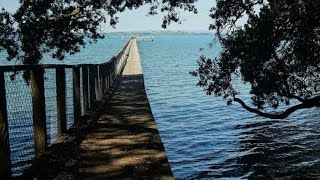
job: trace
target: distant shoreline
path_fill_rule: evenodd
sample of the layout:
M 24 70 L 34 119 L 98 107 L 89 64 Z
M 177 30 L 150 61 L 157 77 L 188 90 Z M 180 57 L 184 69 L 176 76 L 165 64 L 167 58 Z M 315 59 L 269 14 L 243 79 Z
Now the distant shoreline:
M 139 34 L 148 35 L 212 35 L 215 33 L 211 32 L 201 32 L 183 31 L 134 31 L 130 32 L 107 32 L 103 34 L 116 35 L 141 35 Z

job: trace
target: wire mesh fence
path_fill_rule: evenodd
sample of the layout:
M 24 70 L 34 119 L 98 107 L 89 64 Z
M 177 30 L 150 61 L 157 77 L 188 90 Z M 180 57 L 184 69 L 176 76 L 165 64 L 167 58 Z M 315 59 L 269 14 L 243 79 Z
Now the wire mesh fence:
M 67 129 L 68 129 L 72 126 L 74 122 L 73 105 L 73 95 L 72 78 L 72 69 L 66 69 L 66 111 L 67 125 Z
M 45 90 L 46 108 L 47 131 L 48 136 L 47 137 L 47 142 L 50 146 L 56 138 L 58 134 L 57 130 L 58 126 L 57 121 L 57 115 L 56 111 L 57 107 L 56 98 L 57 97 L 56 90 L 56 73 L 55 69 L 46 69 L 44 74 L 45 78 L 44 83 Z
M 23 75 L 28 72 L 20 71 L 14 72 L 5 72 L 5 81 L 8 117 L 9 140 L 10 146 L 12 168 L 13 176 L 19 175 L 26 168 L 30 166 L 30 162 L 34 157 L 34 136 L 32 122 L 33 117 L 32 110 L 32 106 L 29 105 L 32 104 L 32 101 L 30 84 L 25 81 Z
M 0 67 L 0 71 L 4 76 L 4 82 L 0 81 L 0 86 L 4 86 L 5 93 L 0 92 L 0 99 L 6 101 L 6 107 L 0 107 L 0 124 L 8 124 L 9 144 L 10 150 L 8 155 L 12 162 L 8 162 L 11 166 L 11 176 L 15 177 L 23 173 L 25 169 L 31 165 L 31 161 L 40 154 L 36 150 L 39 145 L 39 138 L 44 138 L 45 147 L 53 144 L 61 132 L 63 118 L 58 117 L 64 116 L 58 113 L 65 112 L 65 125 L 67 130 L 77 121 L 74 116 L 78 114 L 82 115 L 86 112 L 86 108 L 94 106 L 88 102 L 95 102 L 99 99 L 90 100 L 90 98 L 101 98 L 103 94 L 107 90 L 106 86 L 109 82 L 104 83 L 105 80 L 111 81 L 108 77 L 108 72 L 115 71 L 114 74 L 119 74 L 119 67 L 125 63 L 123 56 L 112 59 L 98 68 L 98 65 L 57 65 L 37 66 L 37 68 L 44 69 L 43 82 L 41 83 L 41 77 L 35 81 L 29 79 L 36 78 L 30 75 L 34 67 L 28 66 L 5 66 Z M 45 103 L 43 108 L 45 112 L 44 116 L 45 124 L 44 131 L 45 137 L 38 137 L 39 132 L 39 128 L 35 122 L 39 120 L 33 116 L 40 117 L 37 113 L 42 111 L 35 111 L 35 102 L 41 98 L 41 84 L 45 88 L 43 94 Z M 89 72 L 84 73 L 83 69 L 89 70 L 88 66 L 92 66 L 96 68 L 96 73 L 94 78 L 94 82 L 90 82 Z M 56 78 L 61 75 L 65 81 L 64 90 L 57 87 L 61 82 Z M 122 51 L 124 55 L 129 52 L 130 40 Z M 75 78 L 75 68 L 80 68 L 79 77 Z M 58 98 L 62 98 L 65 102 L 65 105 L 58 104 Z M 65 73 L 59 75 L 57 68 L 63 68 Z M 96 90 L 92 92 L 89 86 L 95 86 Z M 6 111 L 8 117 L 2 117 L 3 111 Z M 6 139 L 7 137 L 0 133 L 1 139 Z M 59 96 L 62 90 L 66 93 Z M 112 68 L 112 64 L 116 64 L 116 68 Z M 59 108 L 63 108 L 65 111 L 59 111 Z M 35 76 L 42 76 L 42 74 L 35 74 Z M 78 78 L 79 83 L 74 82 Z M 84 86 L 87 86 L 87 90 L 84 90 Z M 74 107 L 80 107 L 79 111 Z M 79 97 L 79 103 L 76 101 Z

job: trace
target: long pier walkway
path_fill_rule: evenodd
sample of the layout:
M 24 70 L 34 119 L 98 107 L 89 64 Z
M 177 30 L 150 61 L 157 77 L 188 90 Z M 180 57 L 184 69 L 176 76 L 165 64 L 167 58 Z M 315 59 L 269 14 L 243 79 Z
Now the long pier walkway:
M 90 179 L 173 179 L 173 177 L 168 160 L 155 123 L 146 94 L 144 86 L 143 74 L 140 57 L 136 41 L 134 38 L 132 42 L 128 59 L 119 83 L 117 87 L 109 98 L 98 107 L 98 121 L 87 131 L 78 130 L 75 136 L 83 135 L 82 140 L 75 140 L 69 137 L 69 143 L 61 148 L 57 148 L 59 153 L 48 159 L 44 158 L 38 162 L 34 163 L 30 170 L 23 175 L 21 179 Z M 65 144 L 66 140 L 63 140 Z
M 122 78 L 117 89 L 105 107 L 105 112 L 98 121 L 96 129 L 86 137 L 86 138 L 80 145 L 80 150 L 81 164 L 77 175 L 83 178 L 98 179 L 116 179 L 120 178 L 147 179 L 173 179 L 172 173 L 168 162 L 167 157 L 156 126 L 145 91 L 142 68 L 136 40 L 133 40 L 128 60 L 124 70 Z

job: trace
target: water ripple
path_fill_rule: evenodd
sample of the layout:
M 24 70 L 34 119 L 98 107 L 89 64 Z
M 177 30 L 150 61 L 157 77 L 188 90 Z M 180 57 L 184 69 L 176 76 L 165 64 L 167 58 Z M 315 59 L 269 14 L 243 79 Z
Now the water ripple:
M 146 89 L 153 113 L 158 125 L 161 137 L 166 149 L 173 172 L 176 179 L 270 179 L 274 178 L 283 179 L 318 179 L 320 175 L 320 121 L 318 121 L 320 114 L 319 108 L 298 111 L 285 120 L 269 120 L 244 111 L 240 106 L 236 104 L 230 107 L 226 107 L 226 102 L 218 98 L 205 95 L 200 88 L 195 86 L 197 82 L 187 73 L 197 68 L 196 61 L 201 54 L 213 57 L 217 55 L 220 47 L 215 47 L 209 51 L 198 52 L 197 48 L 204 47 L 212 40 L 212 36 L 200 35 L 194 36 L 157 36 L 153 43 L 139 43 L 145 76 Z M 247 92 L 240 95 L 246 102 L 250 102 L 250 97 Z M 249 87 L 238 83 L 237 88 L 249 92 Z

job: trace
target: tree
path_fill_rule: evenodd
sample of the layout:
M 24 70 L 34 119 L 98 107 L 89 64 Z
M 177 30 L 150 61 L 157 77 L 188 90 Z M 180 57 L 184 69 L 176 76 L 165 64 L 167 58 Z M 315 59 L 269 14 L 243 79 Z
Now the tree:
M 230 104 L 237 101 L 247 110 L 265 117 L 277 119 L 285 118 L 298 109 L 320 106 L 320 57 L 320 10 L 320 1 L 316 0 L 217 0 L 216 6 L 211 9 L 210 17 L 214 20 L 209 29 L 216 30 L 217 38 L 222 47 L 222 51 L 218 57 L 213 59 L 202 56 L 199 60 L 199 68 L 191 74 L 199 77 L 199 85 L 210 95 L 222 96 Z M 8 60 L 15 58 L 21 60 L 25 64 L 36 64 L 41 60 L 44 53 L 52 52 L 52 58 L 63 59 L 66 53 L 73 54 L 79 52 L 81 47 L 86 45 L 85 37 L 94 42 L 104 37 L 99 28 L 110 16 L 110 25 L 115 26 L 118 21 L 117 13 L 129 9 L 137 8 L 146 4 L 150 5 L 150 15 L 157 14 L 158 9 L 168 14 L 163 18 L 162 28 L 166 28 L 171 22 L 180 22 L 179 9 L 197 13 L 197 9 L 194 5 L 195 0 L 61 0 L 20 0 L 21 5 L 15 14 L 10 14 L 3 9 L 0 13 L 0 50 L 8 51 Z M 248 106 L 242 99 L 238 98 L 239 92 L 234 88 L 234 78 L 241 78 L 243 82 L 251 85 L 253 107 Z M 290 106 L 286 111 L 277 113 L 268 113 L 263 110 L 267 104 L 276 109 L 281 105 Z M 296 105 L 291 106 L 290 103 L 299 101 Z
M 209 27 L 216 30 L 216 34 L 222 47 L 222 51 L 218 57 L 213 59 L 202 57 L 198 60 L 199 68 L 191 74 L 199 77 L 199 86 L 203 87 L 207 94 L 212 95 L 221 96 L 226 99 L 229 105 L 233 102 L 239 102 L 243 108 L 249 111 L 268 118 L 277 119 L 281 119 L 285 118 L 295 111 L 300 109 L 320 106 L 320 10 L 320 0 L 276 0 L 217 0 L 216 7 L 212 8 L 210 15 L 214 22 Z M 234 83 L 235 78 L 241 78 L 242 81 L 251 85 L 251 97 L 254 108 L 246 104 L 242 99 L 238 98 L 239 93 L 236 89 Z M 263 109 L 269 104 L 275 109 L 282 105 L 291 106 L 284 111 L 276 113 L 265 112 Z M 289 104 L 293 102 L 299 102 L 293 106 Z
M 157 9 L 168 13 L 164 17 L 162 27 L 164 28 L 172 22 L 180 22 L 178 9 L 192 12 L 197 14 L 197 10 L 193 4 L 196 0 L 162 0 L 161 4 L 158 0 L 20 0 L 20 7 L 13 15 L 4 9 L 0 10 L 0 51 L 6 50 L 8 55 L 8 60 L 16 58 L 26 64 L 37 64 L 41 60 L 44 53 L 51 52 L 53 58 L 62 60 L 67 53 L 72 54 L 79 52 L 81 47 L 86 45 L 85 37 L 89 39 L 89 43 L 94 42 L 104 37 L 101 31 L 99 31 L 101 24 L 106 22 L 108 17 L 110 17 L 109 25 L 114 26 L 118 23 L 117 13 L 122 12 L 127 9 L 137 8 L 146 4 L 150 4 L 150 15 L 157 14 Z

